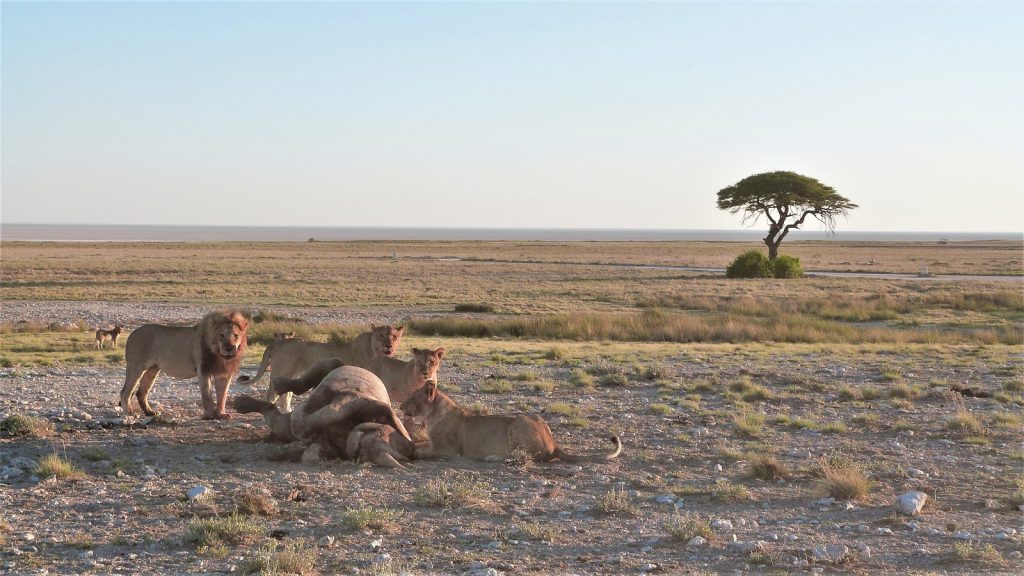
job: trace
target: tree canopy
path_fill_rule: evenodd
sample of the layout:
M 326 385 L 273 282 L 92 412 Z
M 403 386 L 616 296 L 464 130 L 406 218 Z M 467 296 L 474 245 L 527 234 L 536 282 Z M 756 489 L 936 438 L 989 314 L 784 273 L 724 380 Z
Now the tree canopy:
M 790 230 L 799 228 L 808 216 L 812 216 L 824 225 L 830 233 L 834 233 L 836 216 L 845 216 L 857 206 L 830 187 L 813 178 L 787 171 L 775 171 L 750 176 L 733 185 L 718 191 L 717 208 L 734 213 L 742 213 L 743 222 L 754 224 L 764 215 L 769 222 L 769 231 L 764 240 L 769 249 L 769 259 L 774 260 L 778 254 L 778 247 Z

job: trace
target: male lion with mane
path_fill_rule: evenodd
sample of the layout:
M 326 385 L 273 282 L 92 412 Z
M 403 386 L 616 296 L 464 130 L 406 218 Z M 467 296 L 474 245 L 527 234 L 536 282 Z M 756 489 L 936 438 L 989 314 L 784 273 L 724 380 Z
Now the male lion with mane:
M 360 334 L 351 342 L 343 344 L 320 343 L 301 340 L 296 338 L 279 340 L 271 343 L 265 350 L 261 364 L 254 377 L 242 376 L 237 379 L 239 383 L 253 384 L 262 378 L 268 369 L 272 371 L 274 378 L 297 378 L 319 361 L 338 358 L 346 365 L 368 369 L 371 362 L 380 356 L 393 356 L 404 330 L 401 326 L 394 327 L 386 325 L 380 326 L 371 325 L 371 330 Z M 270 402 L 276 402 L 286 412 L 290 410 L 291 393 L 282 394 L 279 398 L 272 385 L 268 387 L 265 399 Z
M 134 394 L 143 413 L 150 416 L 155 414 L 148 402 L 148 397 L 157 376 L 162 371 L 173 378 L 184 379 L 198 376 L 203 408 L 203 419 L 229 419 L 230 415 L 225 411 L 228 387 L 240 368 L 247 342 L 248 318 L 239 310 L 223 310 L 207 314 L 196 326 L 170 326 L 147 323 L 131 333 L 125 345 L 126 376 L 120 399 L 120 406 L 126 415 L 131 412 L 130 401 Z

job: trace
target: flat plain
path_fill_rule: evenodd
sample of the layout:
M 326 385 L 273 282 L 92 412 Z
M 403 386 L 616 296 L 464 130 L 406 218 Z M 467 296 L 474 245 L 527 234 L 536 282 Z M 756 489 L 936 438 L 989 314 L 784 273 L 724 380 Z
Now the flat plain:
M 1024 295 L 1020 279 L 970 280 L 810 277 L 796 280 L 746 281 L 676 267 L 720 268 L 751 244 L 719 242 L 314 242 L 194 244 L 3 243 L 0 324 L 0 492 L 0 570 L 11 573 L 166 573 L 445 574 L 800 573 L 814 571 L 869 573 L 1016 573 L 1021 570 L 1023 490 Z M 419 461 L 398 472 L 345 461 L 300 462 L 300 446 L 270 443 L 261 419 L 243 415 L 227 422 L 200 422 L 196 383 L 159 378 L 154 394 L 162 415 L 153 421 L 126 420 L 114 407 L 123 376 L 123 350 L 94 350 L 91 331 L 106 324 L 193 321 L 209 309 L 230 305 L 250 308 L 256 320 L 243 372 L 252 373 L 273 333 L 291 327 L 306 338 L 343 340 L 376 321 L 408 325 L 398 356 L 407 358 L 411 347 L 446 347 L 440 383 L 458 402 L 489 413 L 540 413 L 568 452 L 603 452 L 609 431 L 623 437 L 624 454 L 610 464 Z M 810 270 L 888 273 L 1021 276 L 1022 243 L 815 243 L 783 245 Z M 909 490 L 929 496 L 919 515 L 905 515 L 893 503 Z M 232 394 L 263 392 L 259 384 L 232 387 Z M 194 501 L 185 494 L 199 485 L 212 491 Z M 75 467 L 63 471 L 52 456 Z

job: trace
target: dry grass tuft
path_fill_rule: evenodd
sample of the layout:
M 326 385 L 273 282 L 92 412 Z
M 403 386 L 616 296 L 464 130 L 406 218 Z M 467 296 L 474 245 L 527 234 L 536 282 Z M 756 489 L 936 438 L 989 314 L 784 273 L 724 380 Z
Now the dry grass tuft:
M 751 454 L 745 455 L 749 465 L 749 476 L 755 478 L 767 481 L 774 481 L 785 478 L 789 476 L 789 472 L 786 468 L 774 455 L 766 454 Z
M 237 514 L 233 514 L 227 517 L 219 518 L 193 519 L 187 527 L 184 538 L 187 543 L 194 543 L 198 548 L 213 547 L 229 544 L 238 545 L 247 542 L 264 533 L 264 526 L 255 519 Z
M 819 466 L 824 485 L 829 496 L 841 500 L 861 500 L 869 494 L 872 484 L 861 467 L 853 462 L 837 459 L 823 458 L 819 459 Z
M 70 462 L 62 458 L 56 454 L 51 454 L 41 459 L 33 472 L 37 476 L 41 478 L 46 478 L 53 477 L 60 480 L 77 480 L 85 477 L 85 473 Z
M 342 517 L 343 524 L 350 529 L 361 530 L 366 528 L 390 532 L 398 528 L 401 520 L 404 516 L 403 512 L 387 508 L 377 508 L 370 506 L 363 506 L 347 510 Z
M 38 417 L 19 414 L 12 414 L 0 422 L 0 431 L 16 437 L 25 436 L 40 438 L 54 436 L 54 427 L 48 420 Z
M 1004 563 L 1003 559 L 996 548 L 990 543 L 985 543 L 969 541 L 955 542 L 952 554 L 954 558 L 961 561 L 978 562 L 988 564 L 998 565 Z
M 602 514 L 611 515 L 635 515 L 638 510 L 631 497 L 624 489 L 614 489 L 597 498 L 595 503 L 594 510 Z
M 442 477 L 432 479 L 425 485 L 416 491 L 414 498 L 415 502 L 421 506 L 447 508 L 486 508 L 490 503 L 491 486 L 485 482 L 476 480 L 468 476 L 445 473 Z
M 714 537 L 714 533 L 707 520 L 693 514 L 677 514 L 664 524 L 664 528 L 669 535 L 674 541 L 681 542 L 688 542 L 696 536 L 700 536 L 710 541 Z
M 256 491 L 252 492 L 247 492 L 234 495 L 233 502 L 235 509 L 238 513 L 253 516 L 263 516 L 267 517 L 274 516 L 279 512 L 277 501 L 271 496 L 261 491 Z
M 750 500 L 752 496 L 749 490 L 744 486 L 733 483 L 725 479 L 719 479 L 716 480 L 710 488 L 709 493 L 713 499 L 722 502 L 734 502 Z
M 765 421 L 765 413 L 758 413 L 744 411 L 734 417 L 734 430 L 739 434 L 751 437 L 758 436 L 762 431 Z
M 253 557 L 243 560 L 239 565 L 239 569 L 242 575 L 259 574 L 263 576 L 294 575 L 304 576 L 314 574 L 317 555 L 317 549 L 302 539 L 283 542 L 270 541 L 258 549 Z

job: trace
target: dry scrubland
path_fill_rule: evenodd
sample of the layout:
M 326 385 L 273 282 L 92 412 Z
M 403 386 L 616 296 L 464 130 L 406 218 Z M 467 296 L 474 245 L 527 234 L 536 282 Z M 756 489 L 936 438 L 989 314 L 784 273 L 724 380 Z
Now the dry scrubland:
M 53 245 L 3 244 L 0 402 L 0 571 L 14 573 L 427 573 L 683 573 L 743 570 L 770 573 L 825 571 L 924 573 L 1019 572 L 1024 496 L 1022 298 L 1020 281 L 996 282 L 814 278 L 794 281 L 728 281 L 715 275 L 623 267 L 615 264 L 722 266 L 747 245 L 721 243 L 398 243 Z M 200 422 L 195 384 L 161 378 L 153 392 L 163 417 L 128 426 L 113 409 L 123 376 L 123 350 L 93 350 L 91 332 L 99 319 L 129 323 L 198 317 L 197 311 L 229 302 L 258 310 L 245 370 L 251 374 L 273 332 L 292 326 L 304 337 L 344 340 L 372 321 L 402 321 L 411 327 L 398 355 L 408 358 L 410 346 L 447 348 L 440 382 L 456 399 L 485 412 L 542 412 L 560 443 L 573 452 L 605 450 L 608 431 L 621 434 L 626 452 L 610 465 L 533 464 L 519 459 L 494 465 L 460 460 L 419 462 L 401 474 L 347 462 L 302 463 L 296 446 L 267 443 L 261 420 L 246 416 L 227 422 Z M 783 251 L 802 257 L 805 268 L 916 272 L 923 263 L 936 273 L 1021 274 L 1020 244 L 882 245 L 798 243 Z M 897 494 L 919 489 L 930 497 L 918 516 L 901 515 L 892 505 Z M 198 485 L 213 491 L 194 501 L 185 493 Z M 263 391 L 235 385 L 232 394 Z M 687 545 L 698 534 L 706 544 Z

